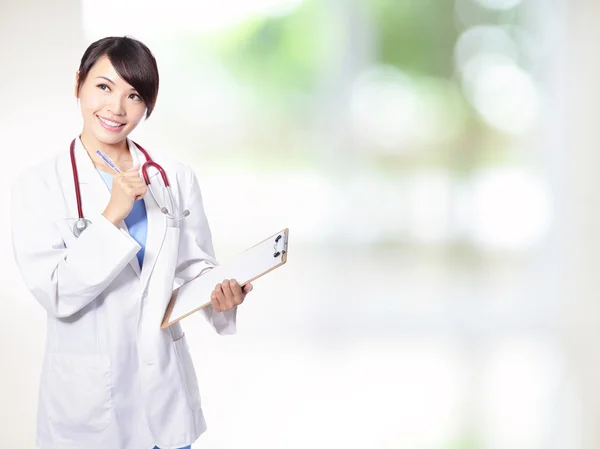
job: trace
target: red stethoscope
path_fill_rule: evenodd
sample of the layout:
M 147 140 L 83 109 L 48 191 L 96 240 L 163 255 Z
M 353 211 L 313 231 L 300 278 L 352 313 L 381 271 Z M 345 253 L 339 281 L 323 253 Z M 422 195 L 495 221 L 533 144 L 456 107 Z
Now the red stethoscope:
M 185 209 L 181 214 L 175 215 L 165 206 L 161 206 L 154 194 L 148 173 L 148 168 L 153 167 L 159 172 L 162 178 L 165 190 L 167 191 L 171 204 L 175 206 L 175 203 L 170 184 L 163 168 L 158 163 L 154 162 L 146 150 L 136 143 L 133 142 L 142 153 L 146 160 L 141 169 L 142 175 L 150 193 L 164 215 L 175 220 L 181 220 L 190 214 L 189 210 Z M 78 212 L 78 220 L 74 223 L 73 232 L 76 237 L 79 237 L 84 230 L 92 223 L 83 216 L 82 203 L 79 182 L 78 174 L 75 157 L 75 146 L 76 138 L 71 142 L 70 149 L 70 153 Z

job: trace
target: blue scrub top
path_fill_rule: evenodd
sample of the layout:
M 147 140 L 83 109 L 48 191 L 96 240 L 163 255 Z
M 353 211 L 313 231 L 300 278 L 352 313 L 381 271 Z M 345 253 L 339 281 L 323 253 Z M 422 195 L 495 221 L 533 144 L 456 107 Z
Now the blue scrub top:
M 144 199 L 134 201 L 133 207 L 129 215 L 124 219 L 131 236 L 141 247 L 137 254 L 137 258 L 141 269 L 144 257 L 147 235 L 147 217 Z M 97 169 L 107 187 L 111 190 L 114 177 L 115 175 L 98 170 Z

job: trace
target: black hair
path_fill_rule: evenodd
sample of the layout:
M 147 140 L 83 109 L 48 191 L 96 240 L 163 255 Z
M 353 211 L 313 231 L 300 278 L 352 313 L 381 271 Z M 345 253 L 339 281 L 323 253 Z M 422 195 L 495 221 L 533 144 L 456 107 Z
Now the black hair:
M 147 46 L 134 38 L 126 37 L 106 37 L 91 44 L 86 50 L 81 59 L 77 84 L 77 94 L 80 89 L 93 65 L 103 56 L 107 56 L 117 73 L 138 92 L 147 109 L 146 118 L 150 116 L 154 108 L 158 94 L 159 76 L 156 60 Z

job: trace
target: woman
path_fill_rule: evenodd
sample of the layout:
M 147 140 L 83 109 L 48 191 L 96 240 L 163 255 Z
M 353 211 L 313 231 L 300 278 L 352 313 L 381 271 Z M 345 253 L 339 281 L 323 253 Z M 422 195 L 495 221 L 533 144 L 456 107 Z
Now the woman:
M 175 202 L 167 204 L 171 217 L 165 215 L 148 191 L 138 169 L 146 160 L 138 146 L 127 137 L 144 117 L 150 117 L 157 98 L 159 79 L 156 62 L 146 45 L 128 37 L 109 37 L 93 43 L 86 51 L 77 72 L 75 93 L 81 105 L 84 127 L 68 152 L 68 142 L 60 145 L 61 153 L 22 175 L 13 186 L 12 209 L 13 247 L 17 264 L 30 291 L 47 312 L 47 342 L 38 402 L 38 445 L 44 449 L 164 449 L 187 448 L 206 429 L 196 376 L 184 334 L 178 322 L 163 331 L 159 327 L 173 289 L 216 266 L 211 236 L 196 175 L 186 166 L 153 151 L 149 154 L 166 172 Z M 219 334 L 235 333 L 237 307 L 253 287 L 249 284 L 242 289 L 233 279 L 217 284 L 203 313 Z M 159 201 L 166 196 L 157 170 L 149 169 L 150 180 Z M 75 225 L 79 216 L 76 185 L 79 189 L 83 215 L 91 222 L 79 236 Z M 122 172 L 117 173 L 95 151 L 102 150 Z M 184 209 L 190 214 L 182 219 Z

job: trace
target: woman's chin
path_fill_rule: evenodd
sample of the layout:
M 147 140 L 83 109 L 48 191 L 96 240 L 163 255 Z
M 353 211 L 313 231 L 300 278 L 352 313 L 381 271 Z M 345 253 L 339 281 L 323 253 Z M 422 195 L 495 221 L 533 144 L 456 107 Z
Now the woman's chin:
M 128 132 L 112 133 L 107 132 L 104 130 L 98 130 L 93 133 L 95 138 L 100 142 L 107 145 L 113 145 L 117 144 L 121 142 L 126 138 L 129 133 Z

